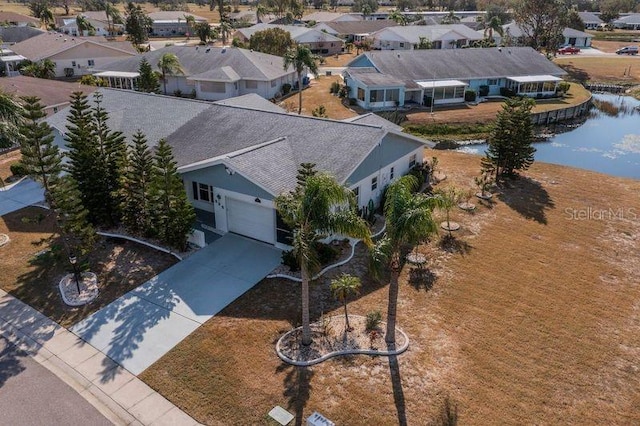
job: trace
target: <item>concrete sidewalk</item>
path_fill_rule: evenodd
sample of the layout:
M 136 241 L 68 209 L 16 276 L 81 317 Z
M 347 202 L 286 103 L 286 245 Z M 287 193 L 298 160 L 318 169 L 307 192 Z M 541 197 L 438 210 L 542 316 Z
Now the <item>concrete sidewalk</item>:
M 36 361 L 51 371 L 80 394 L 113 423 L 119 425 L 198 425 L 196 421 L 148 386 L 131 373 L 119 365 L 92 346 L 29 306 L 0 290 L 0 335 L 27 353 Z

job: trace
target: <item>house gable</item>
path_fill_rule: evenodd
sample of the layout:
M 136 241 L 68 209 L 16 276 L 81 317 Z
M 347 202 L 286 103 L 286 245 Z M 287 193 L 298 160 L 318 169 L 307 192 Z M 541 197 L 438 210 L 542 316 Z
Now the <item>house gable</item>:
M 117 49 L 95 43 L 85 42 L 50 56 L 50 60 L 66 60 L 80 58 L 105 58 L 126 57 L 135 56 L 134 54 Z
M 240 173 L 227 167 L 223 164 L 218 164 L 200 169 L 187 172 L 181 173 L 182 178 L 186 181 L 202 183 L 228 191 L 242 194 L 263 199 L 272 200 L 274 196 L 245 177 Z M 226 171 L 228 168 L 229 172 Z

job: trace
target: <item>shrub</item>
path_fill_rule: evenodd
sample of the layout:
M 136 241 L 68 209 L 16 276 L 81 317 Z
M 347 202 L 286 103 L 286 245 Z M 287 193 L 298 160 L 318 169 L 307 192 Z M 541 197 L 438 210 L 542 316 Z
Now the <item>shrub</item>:
M 508 88 L 504 87 L 500 87 L 500 95 L 506 97 L 513 97 L 517 94 L 514 91 Z
M 349 92 L 349 88 L 347 85 L 343 85 L 340 89 L 338 93 L 338 96 L 341 98 L 345 98 L 348 96 Z
M 480 85 L 479 88 L 478 92 L 479 96 L 483 97 L 488 95 L 490 89 L 488 85 Z
M 324 243 L 317 242 L 315 245 L 315 249 L 318 255 L 318 261 L 322 267 L 323 266 L 331 263 L 336 260 L 340 253 L 340 249 Z M 291 249 L 288 251 L 283 251 L 281 257 L 281 262 L 290 269 L 291 272 L 296 272 L 300 270 L 300 266 Z
M 292 86 L 292 85 L 288 83 L 284 83 L 286 84 L 283 84 L 281 89 L 284 96 L 290 93 Z
M 319 105 L 319 106 L 312 110 L 312 116 L 315 117 L 327 118 L 328 116 L 326 111 L 326 107 L 323 105 Z
M 287 250 L 289 251 L 283 251 L 281 257 L 282 264 L 283 264 L 289 268 L 291 272 L 296 272 L 300 270 L 300 268 L 296 258 L 295 257 L 292 250 Z
M 337 94 L 339 93 L 341 89 L 340 84 L 338 81 L 333 81 L 330 87 L 330 93 L 333 94 Z
M 472 102 L 476 100 L 476 92 L 473 90 L 466 90 L 464 94 L 464 98 L 465 102 Z
M 365 330 L 369 332 L 370 331 L 376 330 L 379 326 L 382 320 L 382 315 L 380 311 L 370 311 L 370 312 L 366 314 L 365 326 Z
M 15 176 L 24 176 L 27 174 L 27 170 L 25 165 L 21 162 L 17 162 L 10 165 L 10 169 L 11 173 Z
M 354 98 L 349 98 L 349 105 L 352 106 L 357 105 L 357 100 Z
M 558 83 L 557 90 L 564 93 L 568 92 L 570 88 L 570 83 L 565 81 L 561 81 L 563 82 Z

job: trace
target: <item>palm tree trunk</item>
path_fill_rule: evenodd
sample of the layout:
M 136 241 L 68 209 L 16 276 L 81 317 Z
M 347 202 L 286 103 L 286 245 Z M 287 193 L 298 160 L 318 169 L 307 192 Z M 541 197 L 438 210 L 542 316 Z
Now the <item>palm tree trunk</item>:
M 349 321 L 348 313 L 347 308 L 347 301 L 345 297 L 344 302 L 344 306 L 345 320 L 346 330 L 348 331 L 351 329 Z
M 298 89 L 299 101 L 299 105 L 298 112 L 299 116 L 301 114 L 302 106 L 302 72 L 299 72 L 298 75 L 299 91 Z
M 302 301 L 302 332 L 303 330 L 302 341 L 303 345 L 307 346 L 311 344 L 312 340 L 311 335 L 310 323 L 309 304 L 309 274 L 307 268 L 305 264 L 301 265 L 302 285 L 301 293 Z
M 399 255 L 396 253 L 392 262 L 391 269 L 391 274 L 389 288 L 387 319 L 387 329 L 385 337 L 386 344 L 395 344 L 395 330 L 396 320 L 397 302 L 399 291 L 399 258 L 398 260 Z
M 165 71 L 163 68 L 162 72 L 163 84 L 164 91 L 164 95 L 167 95 L 166 82 L 166 78 Z

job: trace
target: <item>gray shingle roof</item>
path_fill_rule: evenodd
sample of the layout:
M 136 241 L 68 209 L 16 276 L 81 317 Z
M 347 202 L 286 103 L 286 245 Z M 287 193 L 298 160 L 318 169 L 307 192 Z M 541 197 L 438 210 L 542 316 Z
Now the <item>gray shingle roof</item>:
M 380 73 L 374 68 L 350 68 L 349 73 L 352 77 L 356 78 L 360 81 L 368 86 L 380 86 L 384 85 L 393 86 L 403 86 L 405 82 L 391 75 Z
M 295 187 L 297 168 L 301 162 L 315 162 L 319 169 L 332 174 L 343 183 L 375 146 L 388 134 L 388 130 L 380 126 L 367 125 L 247 108 L 242 104 L 251 103 L 250 98 L 211 103 L 122 90 L 99 88 L 99 92 L 103 94 L 103 106 L 109 113 L 109 125 L 111 129 L 121 131 L 129 138 L 139 129 L 146 134 L 150 144 L 154 144 L 161 138 L 166 138 L 172 148 L 179 167 L 216 158 L 222 158 L 234 169 L 275 195 Z M 70 108 L 67 108 L 45 120 L 57 129 L 66 130 L 66 118 Z M 419 146 L 424 143 L 409 136 L 399 136 Z
M 161 138 L 166 138 L 179 127 L 186 123 L 197 114 L 207 109 L 211 104 L 204 102 L 166 96 L 106 88 L 101 88 L 96 91 L 103 94 L 102 106 L 109 112 L 109 126 L 114 130 L 122 131 L 128 139 L 140 129 L 146 134 L 150 145 L 155 145 Z M 71 107 L 67 107 L 45 120 L 52 126 L 62 132 L 66 132 L 67 118 Z M 93 96 L 89 95 L 89 100 L 93 106 Z
M 590 23 L 592 23 L 599 24 L 603 22 L 598 16 L 591 12 L 578 12 L 578 14 L 582 20 L 585 24 Z
M 109 41 L 103 37 L 79 37 L 67 35 L 60 33 L 46 32 L 42 34 L 25 40 L 12 46 L 13 51 L 33 61 L 38 61 L 49 57 L 55 54 L 86 43 L 95 43 L 113 49 L 114 57 L 131 55 L 132 57 L 136 53 L 130 43 Z
M 384 40 L 389 32 L 394 34 L 394 38 L 398 37 L 411 43 L 419 43 L 420 37 L 424 37 L 432 41 L 439 40 L 445 35 L 454 32 L 469 40 L 481 40 L 483 37 L 465 25 L 461 24 L 449 24 L 443 25 L 395 26 L 382 29 L 371 35 L 376 39 Z
M 140 62 L 143 57 L 147 59 L 154 70 L 159 70 L 157 64 L 161 56 L 165 53 L 172 53 L 177 56 L 187 76 L 193 76 L 224 67 L 230 67 L 243 79 L 269 81 L 287 75 L 294 70 L 287 71 L 283 70 L 283 59 L 277 56 L 236 48 L 207 47 L 201 46 L 192 47 L 182 46 L 169 46 L 131 58 L 115 61 L 100 67 L 99 71 L 113 71 L 138 72 Z
M 530 47 L 509 47 L 507 48 L 477 48 L 436 50 L 390 51 L 371 51 L 364 54 L 380 72 L 398 78 L 411 85 L 414 81 L 453 79 L 498 78 L 509 76 L 542 75 L 548 74 L 558 76 L 564 75 L 567 73 Z
M 339 34 L 345 35 L 358 34 L 370 34 L 388 27 L 399 26 L 394 20 L 367 20 L 365 21 L 338 21 L 328 22 L 324 23 Z
M 301 26 L 268 24 L 257 24 L 251 27 L 238 29 L 235 33 L 243 36 L 246 40 L 250 39 L 252 35 L 259 31 L 263 31 L 267 29 L 279 28 L 290 33 L 292 39 L 298 43 L 311 42 L 343 42 L 343 40 L 330 34 L 319 31 L 313 28 L 309 28 Z
M 159 11 L 157 12 L 153 12 L 148 14 L 149 18 L 150 18 L 154 21 L 173 21 L 185 23 L 186 21 L 185 16 L 193 16 L 197 22 L 198 21 L 207 22 L 207 19 L 189 12 L 181 11 Z
M 369 113 L 345 119 L 343 121 L 352 123 L 363 124 L 380 127 L 399 132 L 402 132 L 403 128 L 402 127 L 391 122 L 374 113 Z
M 4 43 L 18 43 L 28 39 L 45 33 L 45 31 L 28 26 L 11 26 L 9 27 L 0 27 L 0 37 Z
M 217 101 L 214 103 L 221 105 L 226 105 L 259 110 L 283 113 L 287 113 L 287 111 L 270 101 L 254 93 L 251 93 L 240 96 Z

